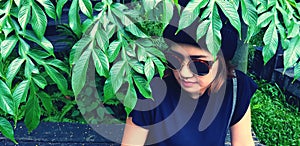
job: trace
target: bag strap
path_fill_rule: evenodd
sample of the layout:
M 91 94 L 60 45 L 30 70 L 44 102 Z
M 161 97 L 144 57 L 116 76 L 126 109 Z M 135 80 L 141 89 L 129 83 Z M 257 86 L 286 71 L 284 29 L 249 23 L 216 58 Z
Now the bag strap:
M 235 108 L 237 97 L 237 80 L 235 71 L 233 71 L 233 73 L 234 77 L 232 78 L 233 82 L 233 101 L 231 113 L 228 124 L 227 129 L 229 128 L 233 114 L 235 110 Z

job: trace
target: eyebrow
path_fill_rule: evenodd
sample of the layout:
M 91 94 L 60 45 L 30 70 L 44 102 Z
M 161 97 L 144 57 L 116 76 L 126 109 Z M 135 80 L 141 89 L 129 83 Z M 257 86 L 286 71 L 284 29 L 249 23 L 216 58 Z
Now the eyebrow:
M 190 55 L 192 56 L 188 56 L 192 59 L 205 58 L 209 57 L 208 56 L 202 55 Z

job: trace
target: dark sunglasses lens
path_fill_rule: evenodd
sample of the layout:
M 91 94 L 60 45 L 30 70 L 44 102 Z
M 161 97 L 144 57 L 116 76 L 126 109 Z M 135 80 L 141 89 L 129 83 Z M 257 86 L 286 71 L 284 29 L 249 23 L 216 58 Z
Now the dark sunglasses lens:
M 189 65 L 190 69 L 192 72 L 201 76 L 201 75 L 205 75 L 209 73 L 209 68 L 207 64 L 203 62 L 199 61 L 192 61 Z
M 180 69 L 181 68 L 181 64 L 182 64 L 178 57 L 177 57 L 173 55 L 166 55 L 167 62 L 168 62 L 167 66 L 172 69 L 175 70 Z

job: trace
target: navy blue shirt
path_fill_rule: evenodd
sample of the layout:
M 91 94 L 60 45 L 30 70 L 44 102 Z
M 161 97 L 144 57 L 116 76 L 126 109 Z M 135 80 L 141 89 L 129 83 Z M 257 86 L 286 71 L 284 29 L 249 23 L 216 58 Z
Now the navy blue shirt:
M 243 73 L 239 71 L 236 71 L 237 81 L 237 97 L 235 109 L 231 121 L 229 121 L 232 109 L 233 93 L 233 84 L 232 79 L 228 79 L 226 85 L 225 96 L 221 97 L 212 97 L 206 91 L 202 96 L 197 99 L 194 99 L 190 97 L 182 90 L 173 76 L 170 76 L 162 80 L 155 78 L 151 84 L 154 99 L 145 99 L 141 98 L 139 99 L 135 108 L 130 115 L 134 123 L 149 130 L 148 136 L 145 145 L 168 146 L 182 145 L 195 146 L 203 145 L 206 146 L 210 145 L 215 146 L 224 145 L 229 123 L 230 127 L 231 126 L 237 123 L 243 117 L 246 112 L 250 102 L 250 100 L 257 87 L 253 80 Z M 208 103 L 212 103 L 210 108 L 206 107 Z

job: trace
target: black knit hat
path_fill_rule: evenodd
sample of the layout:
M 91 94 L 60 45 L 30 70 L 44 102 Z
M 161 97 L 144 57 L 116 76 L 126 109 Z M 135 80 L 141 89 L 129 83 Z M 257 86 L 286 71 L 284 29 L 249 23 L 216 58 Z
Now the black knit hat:
M 202 37 L 200 40 L 196 41 L 196 32 L 198 24 L 197 25 L 197 20 L 190 26 L 180 31 L 176 34 L 175 34 L 178 28 L 178 24 L 179 20 L 178 12 L 174 12 L 173 14 L 174 14 L 170 23 L 165 29 L 163 35 L 163 37 L 176 43 L 187 44 L 195 46 L 202 48 L 207 48 L 205 42 L 205 37 Z M 219 9 L 219 12 L 222 22 L 221 37 L 222 35 L 221 48 L 222 52 L 225 59 L 226 60 L 231 60 L 233 57 L 237 47 L 238 33 L 236 29 L 232 26 L 224 14 Z

